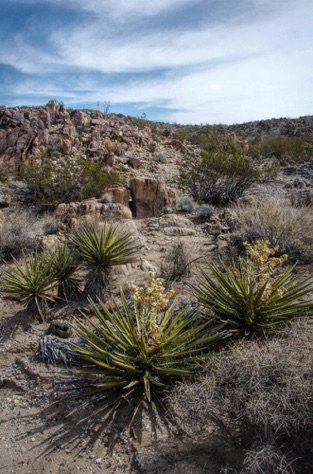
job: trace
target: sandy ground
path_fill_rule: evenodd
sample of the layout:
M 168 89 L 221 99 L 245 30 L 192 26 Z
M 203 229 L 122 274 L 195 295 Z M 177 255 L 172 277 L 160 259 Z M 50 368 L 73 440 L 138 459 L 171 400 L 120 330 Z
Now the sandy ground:
M 73 401 L 65 401 L 60 392 L 69 376 L 67 368 L 48 365 L 35 357 L 40 337 L 48 330 L 49 322 L 39 324 L 23 311 L 22 305 L 1 299 L 0 307 L 0 472 L 6 474 L 72 474 L 77 472 L 127 474 L 133 473 L 198 474 L 205 472 L 220 473 L 218 455 L 199 440 L 187 438 L 175 428 L 171 430 L 159 419 L 152 420 L 145 414 L 141 422 L 137 421 L 130 433 L 125 431 L 125 417 L 118 415 L 114 421 L 114 426 L 94 426 L 88 423 L 78 425 L 84 415 L 82 410 L 71 414 L 71 410 L 78 407 Z M 156 232 L 146 231 L 146 223 L 136 221 L 142 245 L 140 256 L 140 265 L 114 277 L 112 286 L 116 294 L 120 285 L 132 281 L 139 283 L 150 268 L 159 265 L 169 244 L 173 239 Z M 197 250 L 206 253 L 205 240 L 200 231 Z M 176 288 L 182 299 L 188 298 L 185 285 L 177 284 Z M 194 246 L 194 236 L 182 237 L 189 247 Z M 73 316 L 68 314 L 67 320 Z

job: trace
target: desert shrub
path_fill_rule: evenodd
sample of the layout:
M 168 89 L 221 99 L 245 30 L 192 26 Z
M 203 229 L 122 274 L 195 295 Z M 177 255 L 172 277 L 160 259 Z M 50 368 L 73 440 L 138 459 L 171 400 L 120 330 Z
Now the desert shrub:
M 173 281 L 179 281 L 186 277 L 190 275 L 190 266 L 189 264 L 192 259 L 190 249 L 188 249 L 185 243 L 180 240 L 172 244 L 164 256 L 161 265 L 161 270 L 162 276 L 166 282 Z
M 269 241 L 258 241 L 253 247 L 246 242 L 247 258 L 240 258 L 238 266 L 233 263 L 230 267 L 222 263 L 222 270 L 214 263 L 207 262 L 208 271 L 202 270 L 196 284 L 193 289 L 193 293 L 201 305 L 202 311 L 213 325 L 223 323 L 225 329 L 229 330 L 234 334 L 248 335 L 250 334 L 263 335 L 267 332 L 272 332 L 283 327 L 295 318 L 313 315 L 313 303 L 309 301 L 303 301 L 303 297 L 308 297 L 313 288 L 313 282 L 309 279 L 301 279 L 292 275 L 292 268 L 281 270 L 275 273 L 276 267 L 280 266 L 287 257 L 276 258 L 271 256 L 276 253 L 277 248 L 269 248 Z
M 43 217 L 42 222 L 42 231 L 46 234 L 57 234 L 59 230 L 59 224 L 55 216 L 51 216 L 47 215 Z
M 98 412 L 105 411 L 108 406 L 125 402 L 133 406 L 135 416 L 142 403 L 159 402 L 164 394 L 176 380 L 187 377 L 200 369 L 206 359 L 205 351 L 223 338 L 223 334 L 216 331 L 208 331 L 208 323 L 197 320 L 195 311 L 188 311 L 185 307 L 174 313 L 174 304 L 168 305 L 174 292 L 170 291 L 165 292 L 161 279 L 156 279 L 154 274 L 150 273 L 144 287 L 132 286 L 133 300 L 131 304 L 127 303 L 125 296 L 121 291 L 122 308 L 110 310 L 100 301 L 98 306 L 94 302 L 90 303 L 96 320 L 88 320 L 91 329 L 77 320 L 77 332 L 89 347 L 76 346 L 78 353 L 94 366 L 74 372 L 89 377 L 84 382 L 85 388 L 90 381 L 90 389 L 85 395 L 96 393 L 98 399 L 103 405 Z
M 171 399 L 175 409 L 186 421 L 187 426 L 200 434 L 203 440 L 204 434 L 212 436 L 212 426 L 218 427 L 226 436 L 244 449 L 243 473 L 255 474 L 294 473 L 310 473 L 313 461 L 313 355 L 312 348 L 313 326 L 310 320 L 303 320 L 293 325 L 292 329 L 279 337 L 262 340 L 242 340 L 228 349 L 212 355 L 204 375 L 194 383 L 180 385 Z
M 272 197 L 268 197 L 256 202 L 251 202 L 248 204 L 239 204 L 233 208 L 238 215 L 234 238 L 239 247 L 243 241 L 255 242 L 257 240 L 268 240 L 272 246 L 279 246 L 280 253 L 287 253 L 292 261 L 298 260 L 309 263 L 312 259 L 313 233 L 313 210 L 306 207 L 297 207 L 291 206 L 289 200 Z
M 196 200 L 204 201 L 205 203 L 217 205 L 224 205 L 237 199 L 250 187 L 257 182 L 261 175 L 262 169 L 259 163 L 239 151 L 233 150 L 232 152 L 224 151 L 203 151 L 200 156 L 186 158 L 179 170 L 180 174 L 180 185 Z
M 9 175 L 8 170 L 7 172 L 4 168 L 0 167 L 0 183 L 7 183 L 9 179 Z
M 202 204 L 200 205 L 196 205 L 194 210 L 195 216 L 197 219 L 204 220 L 210 219 L 216 211 L 216 209 L 214 206 L 207 204 Z
M 191 213 L 193 212 L 196 205 L 196 204 L 192 198 L 188 196 L 182 196 L 178 198 L 176 202 L 176 210 L 179 211 Z
M 3 272 L 4 278 L 2 284 L 2 293 L 4 297 L 19 301 L 26 306 L 27 311 L 32 314 L 41 322 L 45 320 L 48 308 L 48 302 L 55 299 L 51 291 L 54 288 L 56 281 L 49 264 L 42 254 L 36 253 L 32 256 L 28 257 L 24 257 L 21 263 L 14 259 L 12 265 L 7 265 Z
M 22 209 L 15 212 L 7 212 L 3 217 L 3 222 L 1 222 L 0 243 L 0 257 L 6 260 L 10 259 L 12 256 L 18 258 L 24 253 L 25 255 L 33 252 L 36 246 L 36 234 L 40 228 L 40 223 L 32 212 Z
M 313 151 L 313 145 L 312 138 L 308 136 L 300 137 L 281 136 L 281 135 L 276 136 L 271 135 L 263 137 L 259 145 L 260 154 L 264 157 L 269 159 L 276 158 L 280 163 L 301 162 L 306 161 L 311 159 Z
M 95 163 L 75 156 L 66 156 L 56 161 L 44 155 L 40 160 L 32 158 L 21 164 L 19 175 L 26 183 L 30 192 L 29 199 L 46 206 L 54 206 L 61 202 L 77 201 L 91 197 L 100 197 L 107 188 L 115 185 L 120 182 L 120 176 L 116 171 L 106 169 L 104 165 L 99 162 Z
M 294 191 L 290 194 L 289 198 L 292 205 L 292 206 L 300 208 L 303 207 L 313 207 L 313 191 L 308 189 L 299 191 Z
M 88 270 L 87 280 L 84 291 L 84 297 L 98 298 L 103 299 L 109 284 L 112 267 L 126 264 L 134 262 L 136 258 L 135 254 L 137 250 L 137 246 L 135 241 L 130 233 L 122 233 L 117 230 L 117 226 L 105 225 L 101 231 L 98 231 L 96 224 L 89 227 L 84 227 L 76 231 L 76 235 L 71 238 L 71 242 L 81 255 Z
M 162 153 L 158 154 L 155 158 L 154 157 L 155 161 L 162 163 L 165 163 L 163 164 L 167 163 L 167 157 L 163 154 Z

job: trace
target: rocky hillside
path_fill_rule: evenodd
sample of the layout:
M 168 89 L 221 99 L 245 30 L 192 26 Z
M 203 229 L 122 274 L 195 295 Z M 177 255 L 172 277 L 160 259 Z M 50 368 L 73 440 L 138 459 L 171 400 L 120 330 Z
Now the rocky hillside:
M 68 110 L 52 101 L 47 106 L 39 107 L 0 108 L 0 164 L 7 169 L 13 169 L 17 167 L 19 160 L 24 160 L 30 156 L 41 156 L 45 154 L 55 159 L 67 154 L 78 154 L 86 159 L 99 160 L 110 167 L 118 162 L 127 168 L 138 169 L 145 164 L 140 160 L 147 160 L 151 163 L 145 166 L 145 171 L 152 175 L 158 170 L 157 163 L 170 163 L 176 160 L 179 155 L 187 151 L 183 143 L 174 138 L 168 127 L 153 124 L 140 119 L 134 119 L 116 114 L 105 115 L 95 110 Z
M 175 190 L 177 186 L 178 166 L 186 156 L 194 156 L 200 153 L 201 135 L 209 137 L 215 133 L 226 135 L 234 143 L 246 144 L 249 138 L 257 135 L 261 136 L 276 135 L 293 137 L 313 135 L 313 116 L 302 117 L 298 119 L 274 119 L 229 126 L 185 126 L 174 124 L 155 123 L 142 119 L 113 114 L 104 114 L 95 110 L 78 110 L 66 109 L 55 101 L 50 101 L 46 106 L 36 107 L 20 107 L 12 108 L 0 107 L 0 170 L 4 172 L 15 173 L 23 162 L 32 157 L 40 159 L 46 157 L 57 164 L 65 156 L 79 156 L 88 161 L 100 162 L 109 168 L 114 168 L 124 171 L 126 178 L 125 187 L 115 191 L 112 195 L 113 203 L 130 207 L 134 217 L 152 217 L 158 215 L 162 209 L 175 207 Z

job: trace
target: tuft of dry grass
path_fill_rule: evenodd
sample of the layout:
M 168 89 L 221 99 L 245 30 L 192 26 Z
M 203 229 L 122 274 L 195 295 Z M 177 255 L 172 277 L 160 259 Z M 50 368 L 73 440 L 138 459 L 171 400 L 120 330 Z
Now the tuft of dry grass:
M 263 340 L 243 340 L 221 352 L 213 355 L 203 376 L 192 384 L 181 384 L 171 398 L 175 410 L 193 431 L 206 432 L 208 427 L 216 426 L 233 441 L 247 449 L 242 472 L 251 474 L 262 473 L 278 473 L 307 472 L 313 461 L 313 355 L 312 347 L 313 329 L 312 319 L 293 325 L 291 330 L 279 337 Z
M 28 254 L 35 250 L 36 244 L 36 233 L 38 232 L 39 228 L 38 222 L 35 215 L 31 212 L 26 210 L 20 210 L 16 212 L 7 212 L 3 217 L 0 224 L 0 257 L 6 260 L 9 259 L 13 256 L 16 258 L 20 257 L 23 253 Z
M 167 283 L 174 281 L 180 281 L 190 275 L 190 264 L 192 260 L 192 255 L 191 250 L 187 247 L 185 243 L 179 239 L 171 245 L 165 255 L 161 265 L 161 273 L 163 277 Z
M 291 260 L 297 260 L 306 263 L 311 263 L 313 259 L 312 246 L 313 248 L 313 209 L 303 206 L 295 207 L 291 205 L 290 200 L 271 196 L 259 201 L 252 201 L 248 204 L 240 203 L 233 208 L 237 215 L 237 221 L 235 229 L 235 241 L 240 246 L 245 240 L 251 243 L 260 240 L 268 240 L 273 247 L 278 245 L 281 254 L 287 253 Z

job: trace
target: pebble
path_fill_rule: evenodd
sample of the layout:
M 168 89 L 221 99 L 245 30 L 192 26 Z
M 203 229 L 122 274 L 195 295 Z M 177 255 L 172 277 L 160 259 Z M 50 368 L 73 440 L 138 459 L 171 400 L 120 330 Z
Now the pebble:
M 102 462 L 102 458 L 97 458 L 96 461 L 97 464 L 101 464 Z

